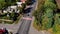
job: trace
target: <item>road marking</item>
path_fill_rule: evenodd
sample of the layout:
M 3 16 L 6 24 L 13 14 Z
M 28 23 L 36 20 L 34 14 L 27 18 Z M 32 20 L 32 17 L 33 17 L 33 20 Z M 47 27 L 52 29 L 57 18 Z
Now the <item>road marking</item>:
M 32 18 L 27 18 L 29 17 L 25 18 L 27 17 L 23 17 L 23 19 L 30 20 L 32 20 Z

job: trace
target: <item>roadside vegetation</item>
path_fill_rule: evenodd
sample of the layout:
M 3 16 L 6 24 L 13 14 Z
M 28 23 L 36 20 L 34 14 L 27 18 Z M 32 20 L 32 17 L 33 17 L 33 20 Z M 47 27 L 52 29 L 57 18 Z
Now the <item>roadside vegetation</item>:
M 0 0 L 0 10 L 12 5 L 15 5 L 17 1 L 18 0 Z
M 41 23 L 41 16 L 43 13 L 42 12 L 44 1 L 45 0 L 38 0 L 38 3 L 37 10 L 35 10 L 33 14 L 35 18 L 33 26 L 37 29 L 40 30 L 42 29 L 40 28 L 41 26 L 40 21 Z M 39 27 L 38 28 L 38 26 L 39 26 Z
M 59 34 L 60 32 L 60 28 L 59 30 L 60 26 L 59 28 L 60 24 L 59 25 L 60 21 L 60 14 L 58 13 L 57 12 L 57 8 L 58 10 L 56 2 L 54 1 L 56 0 L 38 0 L 38 3 L 37 10 L 35 10 L 35 12 L 33 14 L 35 18 L 35 20 L 33 24 L 33 25 L 38 31 L 41 30 L 45 30 L 51 32 L 53 34 Z

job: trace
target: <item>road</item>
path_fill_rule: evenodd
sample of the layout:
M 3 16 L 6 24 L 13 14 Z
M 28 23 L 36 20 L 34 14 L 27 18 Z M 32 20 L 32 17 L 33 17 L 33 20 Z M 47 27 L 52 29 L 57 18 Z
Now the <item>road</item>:
M 28 34 L 31 23 L 33 18 L 32 17 L 32 11 L 34 11 L 36 7 L 36 0 L 33 5 L 30 5 L 30 7 L 32 7 L 29 13 L 29 16 L 25 16 L 22 18 L 20 22 L 21 24 L 19 27 L 18 32 L 17 30 L 17 34 Z M 27 14 L 28 14 L 28 13 L 27 12 Z
M 18 31 L 18 34 L 28 34 L 29 28 L 32 20 L 28 19 L 22 19 L 21 22 L 21 24 Z

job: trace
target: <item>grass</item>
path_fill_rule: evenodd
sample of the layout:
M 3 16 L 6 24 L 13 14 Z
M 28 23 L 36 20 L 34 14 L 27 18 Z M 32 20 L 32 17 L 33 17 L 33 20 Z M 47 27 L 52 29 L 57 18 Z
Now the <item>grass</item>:
M 5 0 L 0 0 L 0 2 L 4 1 Z
M 0 15 L 0 19 L 8 19 L 9 20 L 11 18 L 7 17 L 7 13 L 4 13 Z
M 6 19 L 0 19 L 0 23 L 4 22 L 4 24 L 13 24 L 14 22 L 16 25 L 21 17 L 20 15 L 18 18 L 17 16 L 17 20 L 13 22 L 12 20 Z
M 53 34 L 60 34 L 60 16 L 59 18 L 60 14 L 58 12 L 55 16 L 55 27 L 53 29 Z
M 46 31 L 53 33 L 53 28 L 51 28 Z
M 0 19 L 0 23 L 3 23 L 4 21 L 4 24 L 10 24 L 14 23 L 12 20 Z
M 12 22 L 4 21 L 4 24 L 13 24 L 15 22 Z
M 35 24 L 38 22 L 35 20 L 34 19 L 33 27 L 39 31 L 41 30 L 41 29 L 40 25 Z
M 1 19 L 0 22 L 1 23 L 2 23 Z
M 0 19 L 0 23 L 4 22 L 4 24 L 13 24 L 14 22 L 16 25 L 21 17 L 20 15 L 18 18 L 17 16 L 17 20 L 13 22 L 12 20 L 6 19 Z

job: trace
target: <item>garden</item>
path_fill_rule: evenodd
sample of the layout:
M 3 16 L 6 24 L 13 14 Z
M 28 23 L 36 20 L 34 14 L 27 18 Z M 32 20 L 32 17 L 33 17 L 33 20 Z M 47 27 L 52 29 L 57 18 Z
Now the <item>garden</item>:
M 39 31 L 41 30 L 45 30 L 51 32 L 53 34 L 60 34 L 60 11 L 59 13 L 58 8 L 60 10 L 57 5 L 56 1 L 54 0 L 38 0 L 38 7 L 37 5 L 38 9 L 36 10 L 35 11 L 33 14 L 35 18 L 35 20 L 33 24 L 33 27 Z

